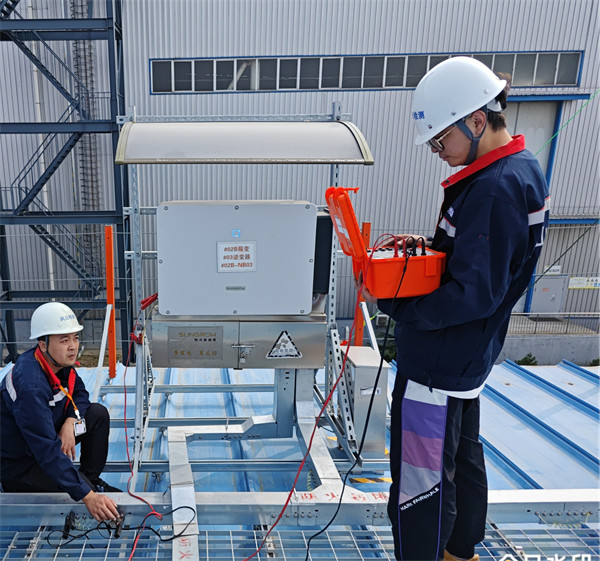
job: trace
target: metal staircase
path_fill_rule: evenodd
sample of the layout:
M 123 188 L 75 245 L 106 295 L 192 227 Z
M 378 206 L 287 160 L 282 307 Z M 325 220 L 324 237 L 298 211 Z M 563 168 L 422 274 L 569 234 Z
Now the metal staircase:
M 0 0 L 0 19 L 6 19 L 12 14 L 20 0 Z
M 74 133 L 60 149 L 56 155 L 35 183 L 31 189 L 27 190 L 25 195 L 13 213 L 16 215 L 21 214 L 26 211 L 29 206 L 41 190 L 47 183 L 51 177 L 75 146 L 83 133 Z M 17 187 L 13 181 L 13 187 Z
M 38 195 L 63 162 L 85 135 L 81 132 L 70 134 L 65 143 L 58 134 L 48 134 L 11 184 L 14 205 L 12 215 L 22 215 L 32 208 L 49 216 L 53 213 L 36 199 Z M 82 119 L 93 118 L 91 109 L 95 106 L 95 99 L 87 86 L 78 76 L 80 68 L 72 72 L 46 42 L 35 33 L 40 50 L 39 55 L 13 33 L 7 32 L 14 43 L 65 98 L 70 103 L 58 122 L 71 122 L 77 115 Z M 84 224 L 81 240 L 64 226 L 58 225 L 53 228 L 55 235 L 42 225 L 30 225 L 28 225 L 41 239 L 84 283 L 94 298 L 99 292 L 99 280 L 101 273 L 101 261 L 94 255 L 100 242 L 97 226 Z M 94 136 L 93 142 L 88 139 L 85 146 L 79 150 L 79 160 L 82 177 L 81 211 L 98 210 L 98 201 L 93 205 L 88 204 L 90 176 L 96 175 L 92 191 L 98 192 L 97 171 L 93 172 L 89 168 L 96 169 L 97 150 Z M 22 20 L 15 8 L 20 0 L 0 0 L 0 12 L 5 20 L 12 14 Z M 93 79 L 92 62 L 91 58 L 83 63 L 88 70 L 84 75 Z M 43 170 L 39 177 L 34 178 L 41 166 Z M 78 41 L 74 43 L 90 43 L 87 41 Z M 79 59 L 76 51 L 75 60 Z M 42 164 L 51 159 L 47 165 Z
M 65 249 L 64 245 L 59 242 L 57 238 L 47 230 L 44 226 L 38 225 L 30 225 L 30 228 L 39 235 L 42 240 L 66 263 L 68 267 L 72 269 L 79 277 L 83 279 L 88 286 L 97 292 L 99 287 L 98 280 L 94 275 L 83 268 L 70 252 Z M 65 227 L 61 226 L 64 236 L 69 236 L 74 243 L 81 247 L 79 243 Z
M 13 215 L 20 215 L 32 210 L 38 211 L 47 216 L 52 216 L 52 212 L 38 200 L 37 196 L 82 136 L 82 132 L 71 135 L 65 144 L 61 145 L 62 140 L 58 134 L 48 134 L 10 185 L 13 201 Z M 93 297 L 97 295 L 99 290 L 99 279 L 102 273 L 101 262 L 97 259 L 86 245 L 79 241 L 75 235 L 64 226 L 58 224 L 54 228 L 55 236 L 42 225 L 30 225 L 30 227 L 80 279 L 84 281 L 86 287 L 90 289 Z M 35 175 L 41 164 L 41 159 L 49 157 L 54 157 L 37 180 Z M 60 118 L 58 122 L 68 122 L 75 111 L 74 106 L 69 106 Z M 33 184 L 29 190 L 25 185 Z

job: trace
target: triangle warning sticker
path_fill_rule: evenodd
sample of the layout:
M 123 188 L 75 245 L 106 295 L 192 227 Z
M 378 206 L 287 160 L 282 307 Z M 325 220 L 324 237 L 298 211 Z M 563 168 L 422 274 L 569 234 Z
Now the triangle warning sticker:
M 296 346 L 287 331 L 282 331 L 277 340 L 270 351 L 265 357 L 269 359 L 290 358 L 301 358 L 302 354 Z

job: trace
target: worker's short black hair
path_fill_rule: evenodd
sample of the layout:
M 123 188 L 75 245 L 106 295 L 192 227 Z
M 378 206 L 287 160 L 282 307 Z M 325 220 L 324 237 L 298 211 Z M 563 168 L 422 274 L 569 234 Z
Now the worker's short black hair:
M 503 112 L 489 111 L 488 109 L 487 114 L 487 119 L 488 123 L 494 131 L 506 128 L 506 117 Z M 506 110 L 508 93 L 511 86 L 511 75 L 507 73 L 497 73 L 499 78 L 506 80 L 506 86 L 494 99 L 500 103 L 502 111 Z

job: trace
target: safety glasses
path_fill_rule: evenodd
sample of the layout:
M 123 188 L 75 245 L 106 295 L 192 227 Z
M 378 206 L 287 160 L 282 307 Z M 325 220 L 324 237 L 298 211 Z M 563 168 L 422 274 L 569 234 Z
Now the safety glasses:
M 427 144 L 436 151 L 440 152 L 444 150 L 444 146 L 442 140 L 458 125 L 454 124 L 451 128 L 441 135 L 433 138 L 427 141 Z

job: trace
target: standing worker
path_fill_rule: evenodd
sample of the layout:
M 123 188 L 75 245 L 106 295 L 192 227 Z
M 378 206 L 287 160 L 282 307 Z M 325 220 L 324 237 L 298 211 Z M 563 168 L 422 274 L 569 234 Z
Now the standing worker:
M 31 319 L 31 339 L 37 339 L 37 345 L 20 356 L 12 369 L 0 383 L 0 479 L 5 492 L 66 492 L 76 501 L 82 500 L 91 515 L 98 521 L 118 519 L 117 502 L 102 493 L 119 491 L 99 478 L 107 460 L 110 417 L 107 409 L 101 404 L 91 403 L 83 382 L 74 369 L 79 347 L 79 333 L 83 328 L 70 308 L 62 303 L 51 302 L 36 308 Z M 81 443 L 81 459 L 79 471 L 73 463 L 78 443 Z
M 412 114 L 417 130 L 416 145 L 427 143 L 431 150 L 452 167 L 467 166 L 442 182 L 444 197 L 431 249 L 446 253 L 446 268 L 439 288 L 428 295 L 409 298 L 377 300 L 364 288 L 364 297 L 395 320 L 397 376 L 393 393 L 390 461 L 392 478 L 388 510 L 392 523 L 396 559 L 405 561 L 476 560 L 475 547 L 484 537 L 487 502 L 487 483 L 482 445 L 479 441 L 479 394 L 502 347 L 513 307 L 527 288 L 538 261 L 548 223 L 548 191 L 545 178 L 535 157 L 525 149 L 525 137 L 509 135 L 504 114 L 509 86 L 478 60 L 458 56 L 438 64 L 423 77 L 414 92 Z

